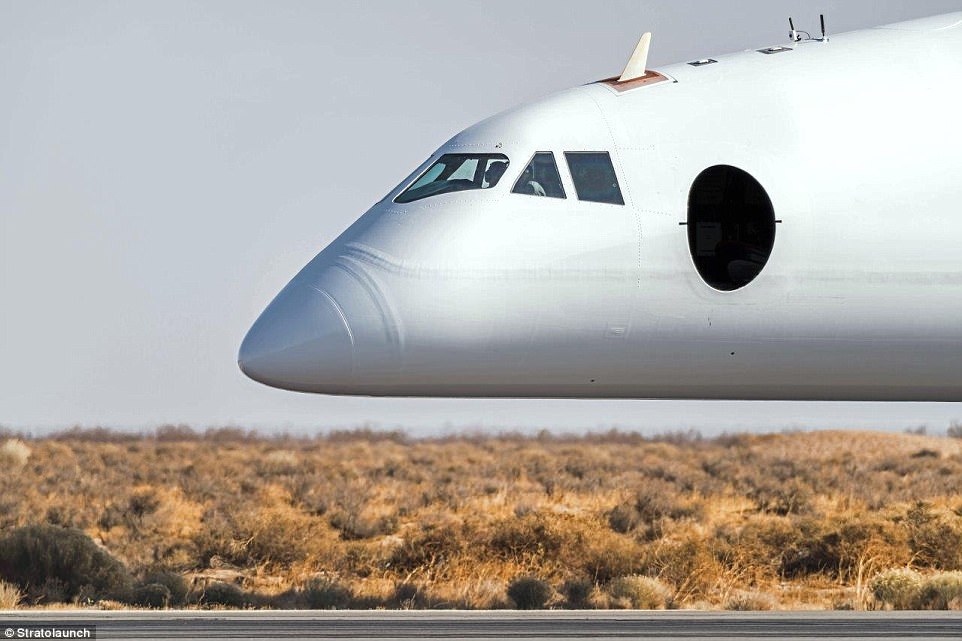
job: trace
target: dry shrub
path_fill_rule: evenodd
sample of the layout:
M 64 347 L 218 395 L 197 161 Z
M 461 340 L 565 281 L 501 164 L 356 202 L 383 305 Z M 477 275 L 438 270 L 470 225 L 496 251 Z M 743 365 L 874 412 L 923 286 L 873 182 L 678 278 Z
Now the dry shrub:
M 634 575 L 616 578 L 607 585 L 606 590 L 611 600 L 610 605 L 615 608 L 622 609 L 636 609 L 653 610 L 665 608 L 671 595 L 670 589 L 663 583 L 657 579 L 650 577 Z
M 78 426 L 77 426 L 51 434 L 48 438 L 52 440 L 70 441 L 92 443 L 126 443 L 143 440 L 144 436 L 136 432 L 125 432 L 101 427 L 85 428 Z
M 606 514 L 609 525 L 615 532 L 624 534 L 640 531 L 642 538 L 652 540 L 661 536 L 664 532 L 667 519 L 678 519 L 695 517 L 703 514 L 700 504 L 683 498 L 672 483 L 661 481 L 651 481 L 636 491 L 633 498 L 616 506 Z
M 741 527 L 722 526 L 716 533 L 718 558 L 728 567 L 754 567 L 756 580 L 773 576 L 794 579 L 820 574 L 849 581 L 869 562 L 873 567 L 906 564 L 910 559 L 903 529 L 891 521 L 875 515 L 856 514 L 828 518 L 759 516 L 749 520 Z
M 839 534 L 820 520 L 807 518 L 794 520 L 798 535 L 784 551 L 781 558 L 780 571 L 783 577 L 793 578 L 822 573 L 832 576 L 838 575 L 845 562 L 839 545 L 842 540 Z
M 137 564 L 150 565 L 185 566 L 191 564 L 194 548 L 193 542 L 201 529 L 201 520 L 203 516 L 203 505 L 189 499 L 177 488 L 163 488 L 156 493 L 157 505 L 153 512 L 142 520 L 140 536 L 145 537 L 154 544 L 150 552 L 150 557 L 130 553 L 128 557 L 132 564 L 136 558 Z
M 0 610 L 6 610 L 15 609 L 21 602 L 23 595 L 17 586 L 6 582 L 0 581 Z
M 402 430 L 378 430 L 367 427 L 348 429 L 334 429 L 319 439 L 329 443 L 354 443 L 358 442 L 378 444 L 394 443 L 404 445 L 410 440 L 406 432 Z
M 573 609 L 586 609 L 591 607 L 591 597 L 596 588 L 594 582 L 587 578 L 582 577 L 566 581 L 562 586 L 561 592 L 565 600 L 565 607 Z
M 4 442 L 0 449 L 0 467 L 10 470 L 19 470 L 25 466 L 31 454 L 31 448 L 25 443 L 18 439 L 9 439 Z
M 492 555 L 499 558 L 523 563 L 534 559 L 545 559 L 556 560 L 564 549 L 570 551 L 573 546 L 579 546 L 576 531 L 566 527 L 565 518 L 557 516 L 551 516 L 541 513 L 533 513 L 520 518 L 510 518 L 493 523 L 486 547 Z
M 236 522 L 234 548 L 237 552 L 234 556 L 245 565 L 265 563 L 285 565 L 304 561 L 325 537 L 317 520 L 288 505 L 281 504 L 270 507 L 263 507 L 240 515 Z
M 91 525 L 89 518 L 89 514 L 84 511 L 82 506 L 68 505 L 52 505 L 47 510 L 44 516 L 44 520 L 47 524 L 79 529 L 85 529 Z
M 905 532 L 894 520 L 872 513 L 859 513 L 829 518 L 827 539 L 835 548 L 839 563 L 836 576 L 845 580 L 854 580 L 858 574 L 859 568 L 868 564 L 872 567 L 889 567 L 907 565 L 911 559 L 907 549 Z
M 962 569 L 962 520 L 954 515 L 941 515 L 934 513 L 929 503 L 919 502 L 907 511 L 905 521 L 908 532 L 908 543 L 914 555 L 915 562 L 921 566 L 944 570 L 953 570 Z
M 722 580 L 724 569 L 712 552 L 707 541 L 696 537 L 690 537 L 677 541 L 660 541 L 647 546 L 643 558 L 644 574 L 656 576 L 674 587 L 673 598 L 678 602 L 707 597 Z
M 504 581 L 491 578 L 465 577 L 459 581 L 436 584 L 430 593 L 430 600 L 433 607 L 441 609 L 477 609 L 481 610 L 508 609 L 513 605 L 509 602 L 506 592 L 506 585 Z
M 208 428 L 203 435 L 203 440 L 216 444 L 239 444 L 256 442 L 259 438 L 255 431 L 236 427 L 221 427 L 217 428 Z
M 165 585 L 158 583 L 147 583 L 136 588 L 133 593 L 132 602 L 133 604 L 148 608 L 159 609 L 167 608 L 171 603 L 171 592 Z
M 263 476 L 288 475 L 296 473 L 299 468 L 299 459 L 295 451 L 288 450 L 277 450 L 267 453 L 259 463 L 259 473 Z
M 398 526 L 398 512 L 397 503 L 388 496 L 387 505 L 379 505 L 375 500 L 378 494 L 387 495 L 382 486 L 380 493 L 373 478 L 355 479 L 346 474 L 335 483 L 331 491 L 329 513 L 329 524 L 340 532 L 342 540 L 349 541 L 367 539 L 382 535 L 395 533 Z
M 427 596 L 422 586 L 413 583 L 405 582 L 400 582 L 395 585 L 391 606 L 403 609 L 415 609 L 428 607 L 429 603 Z
M 612 533 L 601 531 L 586 541 L 578 559 L 572 565 L 573 569 L 578 569 L 597 583 L 606 583 L 616 578 L 636 573 L 642 570 L 641 547 L 634 541 Z
M 203 510 L 201 505 L 186 498 L 178 487 L 155 487 L 147 485 L 134 486 L 126 498 L 122 492 L 116 501 L 106 505 L 98 517 L 99 536 L 111 547 L 123 545 L 126 559 L 135 569 L 159 565 L 170 566 L 188 566 L 193 564 L 197 538 L 201 534 Z
M 934 610 L 962 609 L 962 572 L 943 572 L 930 577 L 923 582 L 919 591 L 918 602 L 919 609 Z
M 275 552 L 281 559 L 299 556 L 298 552 L 304 545 L 303 540 L 291 540 L 289 548 L 285 546 L 285 541 L 270 529 L 269 523 L 259 511 L 228 515 L 210 511 L 204 515 L 203 522 L 204 526 L 193 542 L 197 552 L 197 568 L 216 567 L 226 564 L 242 567 L 253 567 L 260 564 L 273 563 Z
M 781 573 L 783 557 L 799 540 L 799 531 L 788 518 L 765 515 L 754 515 L 742 524 L 724 523 L 717 528 L 714 537 L 715 555 L 727 569 L 740 571 L 749 569 L 747 578 L 756 582 L 770 580 L 779 577 Z
M 665 483 L 653 483 L 645 486 L 637 491 L 634 498 L 634 508 L 642 522 L 652 522 L 666 517 L 675 518 L 684 514 L 679 496 L 672 485 Z
M 871 558 L 875 564 L 884 566 L 909 563 L 903 532 L 891 521 L 871 516 L 836 517 L 828 520 L 803 519 L 796 522 L 800 537 L 786 551 L 782 559 L 782 574 L 789 577 L 820 573 L 849 581 L 857 573 L 860 561 Z
M 548 583 L 533 576 L 518 577 L 510 583 L 507 590 L 507 595 L 515 605 L 517 609 L 528 610 L 543 609 L 555 592 Z
M 329 516 L 330 525 L 339 531 L 343 540 L 362 540 L 393 533 L 397 530 L 398 522 L 396 515 L 391 514 L 377 516 L 369 514 L 352 512 L 342 509 L 337 509 Z
M 200 435 L 190 427 L 186 425 L 173 425 L 169 424 L 160 426 L 155 430 L 154 435 L 155 440 L 159 442 L 172 442 L 195 441 L 199 439 Z
M 630 502 L 624 502 L 611 509 L 606 515 L 609 526 L 613 531 L 623 534 L 627 534 L 632 532 L 639 527 L 642 523 L 641 519 L 634 505 Z
M 132 581 L 124 565 L 98 546 L 80 530 L 44 525 L 15 528 L 0 539 L 0 576 L 24 589 L 32 600 L 48 602 L 70 601 L 76 599 L 89 599 L 94 600 L 110 598 L 124 601 L 129 595 Z
M 360 578 L 368 578 L 378 574 L 387 568 L 391 569 L 390 556 L 395 549 L 363 542 L 351 542 L 343 545 L 343 547 L 334 548 L 330 557 L 330 562 L 323 564 L 323 568 L 334 570 L 346 576 L 352 576 Z
M 402 543 L 391 552 L 388 565 L 395 571 L 401 573 L 409 573 L 446 565 L 462 554 L 465 548 L 465 533 L 461 525 L 453 523 L 437 524 L 423 524 L 421 530 L 405 536 Z
M 345 609 L 350 607 L 354 598 L 354 594 L 349 587 L 345 586 L 336 579 L 331 577 L 318 577 L 309 581 L 301 590 L 301 598 L 308 609 L 320 610 Z
M 254 604 L 254 600 L 252 596 L 247 594 L 239 587 L 232 584 L 221 582 L 214 582 L 205 586 L 201 592 L 195 596 L 196 603 L 203 606 L 221 606 L 231 608 L 242 608 L 249 607 Z
M 871 579 L 869 587 L 876 600 L 884 607 L 897 610 L 914 609 L 918 601 L 922 583 L 922 576 L 917 572 L 907 568 L 899 568 L 881 572 Z
M 194 567 L 199 568 L 211 567 L 213 561 L 222 559 L 237 565 L 247 564 L 248 556 L 242 542 L 235 533 L 236 529 L 234 519 L 216 510 L 211 509 L 204 513 L 201 521 L 202 527 L 193 541 L 196 559 Z
M 155 570 L 148 573 L 145 577 L 142 583 L 145 585 L 153 584 L 163 586 L 167 591 L 169 604 L 173 606 L 183 606 L 186 602 L 189 591 L 189 587 L 185 579 L 179 574 L 174 572 L 163 570 Z
M 733 593 L 725 602 L 723 606 L 725 610 L 738 611 L 769 611 L 775 609 L 778 604 L 777 599 L 771 595 L 763 592 L 738 590 Z
M 156 488 L 146 487 L 135 488 L 128 500 L 127 513 L 131 521 L 142 521 L 145 516 L 152 514 L 156 511 L 160 504 L 160 500 Z
M 782 481 L 775 479 L 766 479 L 760 482 L 747 493 L 748 498 L 755 503 L 759 511 L 782 516 L 794 514 L 803 514 L 809 512 L 811 508 L 812 491 L 810 487 L 797 479 L 793 478 Z

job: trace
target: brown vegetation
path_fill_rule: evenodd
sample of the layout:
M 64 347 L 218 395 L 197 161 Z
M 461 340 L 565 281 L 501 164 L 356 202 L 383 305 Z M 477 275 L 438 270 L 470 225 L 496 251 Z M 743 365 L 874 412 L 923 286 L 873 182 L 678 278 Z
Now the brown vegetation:
M 85 581 L 83 576 L 39 576 L 0 558 L 5 603 L 38 604 L 60 600 L 83 604 L 113 599 L 144 607 L 476 608 L 547 607 L 776 609 L 781 608 L 962 608 L 962 440 L 911 434 L 824 432 L 703 439 L 693 434 L 650 439 L 619 432 L 579 437 L 468 436 L 415 440 L 398 433 L 342 432 L 315 438 L 264 438 L 243 430 L 215 430 L 203 434 L 172 426 L 142 437 L 101 430 L 75 431 L 0 447 L 0 556 L 30 547 L 23 541 L 47 540 L 46 559 L 65 554 L 49 541 L 70 540 L 92 560 L 102 551 L 122 563 L 117 586 Z M 87 549 L 84 534 L 97 546 Z
M 0 581 L 0 610 L 13 609 L 18 606 L 22 598 L 22 594 L 16 586 Z

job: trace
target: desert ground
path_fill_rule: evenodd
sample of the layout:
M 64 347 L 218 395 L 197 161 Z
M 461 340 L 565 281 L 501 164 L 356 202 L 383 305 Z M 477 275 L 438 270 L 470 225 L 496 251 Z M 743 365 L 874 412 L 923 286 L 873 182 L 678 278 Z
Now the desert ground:
M 199 431 L 167 425 L 146 434 L 74 429 L 42 438 L 0 432 L 0 608 L 128 607 L 434 609 L 566 608 L 779 610 L 784 609 L 962 609 L 962 429 L 950 429 L 949 436 L 841 431 L 703 437 L 691 432 L 649 437 L 617 431 L 581 436 L 478 434 L 418 439 L 401 433 L 358 430 L 313 437 L 269 437 L 234 428 Z

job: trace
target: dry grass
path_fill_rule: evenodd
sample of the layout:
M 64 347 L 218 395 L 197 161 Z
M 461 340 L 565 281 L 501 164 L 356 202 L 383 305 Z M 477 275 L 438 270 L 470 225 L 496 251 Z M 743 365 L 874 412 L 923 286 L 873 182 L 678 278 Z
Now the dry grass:
M 0 581 L 0 610 L 9 610 L 17 608 L 20 603 L 23 596 L 17 586 L 10 584 L 6 582 Z
M 75 431 L 43 439 L 5 442 L 0 457 L 19 462 L 16 473 L 0 473 L 0 533 L 29 524 L 52 524 L 81 529 L 122 562 L 141 583 L 137 593 L 142 602 L 162 605 L 179 599 L 157 572 L 186 579 L 186 603 L 206 606 L 503 608 L 544 602 L 544 607 L 705 607 L 729 609 L 931 607 L 955 607 L 957 570 L 962 570 L 962 440 L 920 435 L 836 432 L 727 436 L 712 441 L 685 434 L 653 439 L 618 432 L 584 437 L 468 436 L 413 441 L 398 433 L 352 432 L 311 439 L 261 438 L 240 429 L 198 433 L 170 426 L 145 437 L 102 431 Z M 919 576 L 911 601 L 897 601 L 897 575 L 880 574 L 895 568 L 909 568 Z M 924 584 L 932 586 L 927 604 L 919 603 Z
M 606 591 L 610 599 L 609 607 L 617 609 L 644 609 L 648 610 L 665 609 L 673 592 L 659 579 L 646 576 L 624 576 L 612 580 L 606 587 Z

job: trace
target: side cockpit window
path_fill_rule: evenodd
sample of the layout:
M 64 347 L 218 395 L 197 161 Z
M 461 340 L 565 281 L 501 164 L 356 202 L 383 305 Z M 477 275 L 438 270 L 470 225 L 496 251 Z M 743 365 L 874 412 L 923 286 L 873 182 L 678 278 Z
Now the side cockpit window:
M 559 171 L 552 152 L 537 152 L 516 182 L 511 193 L 554 198 L 566 198 Z
M 564 152 L 579 200 L 602 203 L 625 205 L 617 178 L 610 156 L 607 152 Z
M 408 203 L 433 196 L 460 191 L 486 189 L 495 187 L 509 166 L 509 159 L 504 154 L 444 154 L 413 183 L 393 200 L 397 203 Z

